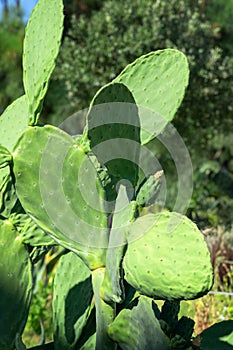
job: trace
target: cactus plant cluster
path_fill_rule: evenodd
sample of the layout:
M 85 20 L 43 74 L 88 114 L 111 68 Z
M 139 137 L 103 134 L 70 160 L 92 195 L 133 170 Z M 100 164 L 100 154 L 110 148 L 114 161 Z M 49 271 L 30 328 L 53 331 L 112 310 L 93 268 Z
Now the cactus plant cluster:
M 54 282 L 53 305 L 54 342 L 34 349 L 94 349 L 98 350 L 121 349 L 152 349 L 159 350 L 196 348 L 191 341 L 193 330 L 193 321 L 184 317 L 178 318 L 180 300 L 200 297 L 209 291 L 214 280 L 208 249 L 201 232 L 188 218 L 180 214 L 163 211 L 156 214 L 142 215 L 142 208 L 153 204 L 160 190 L 162 172 L 144 174 L 139 163 L 141 149 L 159 134 L 172 119 L 183 98 L 188 81 L 188 65 L 185 56 L 180 51 L 167 49 L 147 54 L 125 68 L 115 80 L 101 89 L 94 97 L 86 116 L 87 123 L 82 136 L 73 137 L 56 127 L 49 125 L 40 125 L 38 121 L 61 41 L 63 25 L 63 0 L 39 0 L 27 25 L 24 46 L 23 61 L 25 94 L 8 107 L 0 119 L 0 270 L 1 274 L 0 291 L 1 317 L 0 322 L 0 350 L 26 349 L 20 339 L 26 322 L 32 295 L 33 252 L 39 247 L 49 247 L 57 244 L 66 248 L 66 253 L 60 258 Z M 164 300 L 164 306 L 160 312 L 155 299 Z

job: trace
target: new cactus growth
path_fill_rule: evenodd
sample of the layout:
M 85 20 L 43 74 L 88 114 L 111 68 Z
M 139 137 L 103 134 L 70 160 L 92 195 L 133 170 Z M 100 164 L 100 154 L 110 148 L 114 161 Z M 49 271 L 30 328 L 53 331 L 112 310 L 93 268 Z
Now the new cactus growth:
M 54 342 L 34 349 L 88 349 L 92 350 L 114 349 L 163 350 L 183 348 L 190 349 L 193 323 L 189 318 L 178 319 L 179 300 L 196 298 L 208 292 L 213 282 L 213 274 L 208 249 L 201 232 L 187 217 L 173 213 L 164 212 L 139 216 L 141 208 L 153 204 L 160 189 L 162 171 L 149 176 L 143 173 L 139 163 L 141 148 L 159 134 L 172 119 L 183 98 L 189 75 L 186 57 L 177 50 L 160 50 L 141 57 L 126 67 L 115 80 L 98 91 L 92 101 L 87 114 L 87 122 L 83 135 L 74 137 L 54 126 L 38 126 L 38 119 L 58 52 L 62 35 L 63 7 L 61 0 L 39 0 L 26 28 L 23 58 L 25 95 L 14 102 L 0 118 L 0 215 L 0 248 L 1 292 L 0 348 L 6 350 L 21 348 L 20 338 L 26 321 L 32 291 L 31 263 L 27 248 L 37 249 L 57 244 L 66 248 L 69 252 L 60 259 L 55 278 L 53 307 L 54 323 Z M 154 299 L 166 300 L 160 313 Z

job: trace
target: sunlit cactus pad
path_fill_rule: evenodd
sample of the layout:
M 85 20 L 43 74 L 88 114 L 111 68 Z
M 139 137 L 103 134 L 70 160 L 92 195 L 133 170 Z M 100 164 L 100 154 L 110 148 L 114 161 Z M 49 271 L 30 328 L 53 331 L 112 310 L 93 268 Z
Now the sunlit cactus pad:
M 103 207 L 104 193 L 94 167 L 86 155 L 70 136 L 56 127 L 46 126 L 44 127 L 30 127 L 23 135 L 13 153 L 14 170 L 16 181 L 16 190 L 23 207 L 39 226 L 47 232 L 57 241 L 64 246 L 82 255 L 88 265 L 94 268 L 104 265 L 105 249 L 107 245 L 107 216 Z
M 202 233 L 197 229 L 196 225 L 187 218 L 181 215 L 173 213 L 162 213 L 158 214 L 149 214 L 138 219 L 135 222 L 131 227 L 128 238 L 129 242 L 123 264 L 126 280 L 141 293 L 157 299 L 176 300 L 197 298 L 207 293 L 210 289 L 213 283 L 213 275 L 212 266 L 210 260 L 210 255 Z

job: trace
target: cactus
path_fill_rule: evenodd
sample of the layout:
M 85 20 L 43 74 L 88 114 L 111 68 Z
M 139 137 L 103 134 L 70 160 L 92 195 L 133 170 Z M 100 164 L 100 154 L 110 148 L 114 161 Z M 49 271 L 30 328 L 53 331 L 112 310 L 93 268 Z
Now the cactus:
M 4 112 L 1 116 L 0 121 L 0 135 L 1 145 L 7 148 L 11 152 L 16 143 L 19 138 L 28 127 L 29 118 L 29 114 L 28 107 L 25 94 L 23 96 L 14 101 Z
M 172 120 L 184 96 L 185 90 L 188 84 L 189 74 L 188 63 L 185 55 L 178 51 L 173 49 L 155 51 L 140 57 L 126 67 L 114 80 L 114 82 L 122 83 L 131 91 L 136 103 L 139 107 L 139 114 L 141 130 L 141 143 L 146 144 L 162 131 L 168 122 Z
M 169 340 L 161 330 L 159 322 L 154 314 L 153 307 L 154 302 L 150 299 L 146 297 L 141 296 L 138 301 L 138 304 L 131 309 L 125 309 L 121 311 L 109 328 L 108 331 L 109 336 L 124 350 L 129 350 L 133 349 L 138 350 L 144 349 L 145 350 L 167 350 L 169 345 Z
M 187 218 L 174 213 L 163 213 L 159 214 L 149 214 L 137 219 L 131 226 L 128 236 L 128 247 L 124 257 L 123 266 L 125 273 L 125 280 L 141 293 L 157 299 L 173 300 L 192 299 L 199 297 L 207 293 L 210 289 L 213 283 L 213 274 L 208 249 L 202 234 L 192 222 Z M 175 225 L 169 228 L 169 223 L 172 224 L 172 218 L 179 219 L 178 224 L 175 220 Z
M 44 231 L 38 227 L 35 223 L 27 214 L 23 213 L 20 213 L 14 212 L 10 214 L 9 219 L 17 229 L 19 238 L 24 244 L 28 244 L 33 247 L 48 246 L 52 246 L 56 244 L 56 242 Z
M 147 206 L 154 204 L 154 203 L 159 191 L 161 183 L 161 176 L 163 175 L 163 171 L 159 171 L 152 175 L 151 175 L 143 181 L 143 182 L 140 186 L 137 192 L 136 200 L 138 207 L 142 207 Z
M 74 140 L 69 135 L 54 127 L 50 126 L 43 127 L 29 127 L 20 139 L 13 153 L 14 169 L 16 181 L 16 188 L 20 201 L 25 209 L 33 218 L 37 224 L 54 238 L 54 239 L 65 247 L 79 254 L 84 259 L 85 263 L 93 269 L 104 265 L 107 242 L 107 218 L 103 206 L 103 191 L 95 170 L 85 153 L 76 145 Z M 92 193 L 92 203 L 86 203 L 83 198 L 83 193 L 79 190 L 78 186 L 83 186 L 85 190 L 92 191 L 89 185 L 82 184 L 77 183 L 77 176 L 81 164 L 86 171 L 79 174 L 81 178 L 89 183 L 91 177 L 94 184 L 97 184 L 100 193 L 100 197 Z M 60 202 L 60 208 L 57 206 Z M 26 161 L 31 158 L 30 162 Z M 27 147 L 30 143 L 31 147 Z M 57 153 L 57 157 L 53 156 Z M 59 173 L 62 169 L 63 173 Z M 62 183 L 60 175 L 63 179 Z M 31 190 L 33 187 L 33 194 Z
M 21 243 L 17 235 L 17 232 L 10 221 L 4 220 L 6 221 L 0 221 L 0 254 L 1 258 L 0 263 L 0 308 L 1 312 L 0 325 L 0 349 L 13 350 L 15 346 L 16 337 L 22 334 L 26 322 L 29 309 L 32 292 L 32 267 L 26 247 Z
M 106 257 L 106 265 L 105 274 L 101 290 L 101 294 L 103 295 L 103 299 L 108 302 L 114 302 L 118 303 L 122 302 L 125 298 L 124 290 L 123 281 L 122 259 L 124 255 L 126 244 L 126 233 L 127 229 L 131 222 L 134 218 L 136 207 L 134 202 L 129 202 L 126 188 L 122 185 L 121 185 L 118 192 L 118 196 L 116 200 L 115 211 L 113 217 L 111 229 L 109 239 L 109 244 Z
M 71 252 L 61 257 L 59 262 L 54 282 L 53 312 L 54 330 L 54 346 L 55 350 L 63 350 L 74 349 L 77 342 L 80 337 L 84 327 L 87 323 L 92 307 L 91 303 L 93 295 L 91 280 L 91 275 L 90 271 L 80 258 Z M 66 317 L 67 313 L 70 317 Z
M 40 0 L 35 7 L 29 19 L 26 30 L 24 42 L 23 55 L 23 80 L 30 116 L 29 124 L 34 125 L 37 123 L 43 100 L 47 90 L 50 77 L 55 67 L 55 60 L 58 54 L 63 30 L 63 4 L 62 0 L 58 0 L 51 2 L 44 0 Z
M 87 114 L 87 123 L 83 135 L 72 137 L 54 126 L 37 126 L 38 120 L 50 77 L 54 68 L 62 36 L 63 12 L 62 0 L 38 0 L 26 29 L 23 57 L 25 95 L 14 102 L 0 118 L 0 227 L 1 316 L 0 325 L 0 349 L 25 349 L 21 337 L 30 304 L 32 285 L 31 267 L 55 242 L 70 251 L 62 257 L 57 268 L 54 286 L 53 312 L 54 316 L 54 343 L 40 346 L 33 349 L 78 349 L 101 350 L 117 349 L 160 350 L 184 348 L 192 348 L 191 338 L 194 322 L 187 318 L 178 319 L 179 300 L 196 298 L 208 292 L 213 282 L 213 273 L 207 246 L 201 233 L 191 221 L 182 215 L 165 212 L 138 217 L 141 209 L 154 203 L 160 190 L 162 172 L 146 177 L 139 164 L 142 147 L 157 136 L 172 119 L 182 100 L 188 81 L 188 67 L 186 58 L 180 51 L 168 49 L 150 53 L 141 57 L 125 68 L 114 81 L 100 89 L 94 97 Z M 161 313 L 152 298 L 165 300 Z
M 138 165 L 140 137 L 140 124 L 136 105 L 131 92 L 123 84 L 117 83 L 112 83 L 104 87 L 98 91 L 91 104 L 87 117 L 87 136 L 90 141 L 90 147 L 101 164 L 106 166 L 110 175 L 116 177 L 118 181 L 125 179 L 129 181 L 134 188 L 138 180 Z
M 201 339 L 200 340 L 201 349 L 206 350 L 231 350 L 233 345 L 233 320 L 226 320 L 228 321 L 223 321 L 215 324 L 206 329 L 200 334 L 199 334 L 197 338 Z

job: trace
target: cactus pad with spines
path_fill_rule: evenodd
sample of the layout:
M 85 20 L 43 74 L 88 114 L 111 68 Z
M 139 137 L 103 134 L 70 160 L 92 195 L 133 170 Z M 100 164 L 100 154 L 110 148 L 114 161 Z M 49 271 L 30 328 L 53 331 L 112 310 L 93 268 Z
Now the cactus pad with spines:
M 17 193 L 24 209 L 35 221 L 39 226 L 53 237 L 57 242 L 81 256 L 91 269 L 104 266 L 107 241 L 107 216 L 103 207 L 104 192 L 93 165 L 85 154 L 75 143 L 71 136 L 55 127 L 47 126 L 45 127 L 29 127 L 19 141 L 13 153 L 13 159 Z
M 23 213 L 19 213 L 15 212 L 17 213 L 12 213 L 9 217 L 9 219 L 14 225 L 16 227 L 18 232 L 19 238 L 23 243 L 28 244 L 33 247 L 45 246 L 49 246 L 56 245 L 56 242 L 44 231 L 38 227 L 35 223 L 27 214 Z
M 13 225 L 7 220 L 0 221 L 0 258 L 0 308 L 1 312 L 0 323 L 0 348 L 3 349 L 11 350 L 15 349 L 15 341 L 17 334 L 21 335 L 25 326 L 28 314 L 32 292 L 32 270 L 28 252 L 25 246 L 20 241 L 17 236 L 17 232 Z
M 138 304 L 131 309 L 125 309 L 120 312 L 112 324 L 110 324 L 108 331 L 109 336 L 119 345 L 122 350 L 165 350 L 169 349 L 169 340 L 166 336 L 161 330 L 159 322 L 155 316 L 154 311 L 153 305 L 154 301 L 151 299 L 143 296 L 139 297 Z
M 90 107 L 87 118 L 87 136 L 90 141 L 90 148 L 96 156 L 101 165 L 105 165 L 111 175 L 115 176 L 118 180 L 127 179 L 135 188 L 138 178 L 138 165 L 140 138 L 140 123 L 137 108 L 133 96 L 125 85 L 118 83 L 113 83 L 105 86 L 98 91 L 93 100 Z
M 137 194 L 136 199 L 137 205 L 140 207 L 148 206 L 154 204 L 155 200 L 155 199 L 158 195 L 159 190 L 161 185 L 161 176 L 163 175 L 163 171 L 159 171 L 154 174 L 149 176 L 146 180 L 140 187 Z
M 56 270 L 56 275 L 54 281 L 53 314 L 54 336 L 55 350 L 63 350 L 74 349 L 76 343 L 80 337 L 84 327 L 87 323 L 92 306 L 91 302 L 93 295 L 91 277 L 90 271 L 80 258 L 71 252 L 60 258 L 58 266 Z
M 30 125 L 36 124 L 43 100 L 44 97 L 47 91 L 49 79 L 55 67 L 55 60 L 58 54 L 63 30 L 63 0 L 50 1 L 44 0 L 39 0 L 32 13 L 27 24 L 24 42 L 23 57 L 23 68 L 24 72 L 23 77 L 24 86 L 29 106 L 30 118 Z
M 8 167 L 4 167 L 6 168 L 0 169 L 0 213 L 2 217 L 8 218 L 17 201 L 17 194 L 16 196 L 13 180 L 10 173 L 10 168 Z
M 124 255 L 126 244 L 126 233 L 129 226 L 134 219 L 135 212 L 136 208 L 136 203 L 132 201 L 130 203 L 127 196 L 127 192 L 126 188 L 122 185 L 120 185 L 116 202 L 115 207 L 115 211 L 113 215 L 112 224 L 109 237 L 109 244 L 106 256 L 106 265 L 105 274 L 103 282 L 101 289 L 101 294 L 103 295 L 103 299 L 108 302 L 115 302 L 119 303 L 123 301 L 125 296 L 124 293 L 123 279 L 122 260 Z
M 3 146 L 0 143 L 0 169 L 4 168 L 10 164 L 12 159 L 11 153 Z
M 0 118 L 0 144 L 5 147 L 11 152 L 16 143 L 19 138 L 27 128 L 29 120 L 29 112 L 25 94 L 11 104 L 7 108 L 3 113 Z
M 213 283 L 213 273 L 210 259 L 210 255 L 202 233 L 198 230 L 197 226 L 186 217 L 179 214 L 166 212 L 168 213 L 148 214 L 137 219 L 132 225 L 128 235 L 128 247 L 124 258 L 123 265 L 126 281 L 141 293 L 157 299 L 173 300 L 192 299 L 199 297 L 207 293 L 210 289 Z
M 166 49 L 146 54 L 137 59 L 132 63 L 125 67 L 118 77 L 114 78 L 114 82 L 123 83 L 131 92 L 139 109 L 139 114 L 141 126 L 141 140 L 142 144 L 146 144 L 163 130 L 167 123 L 172 120 L 177 110 L 181 103 L 184 96 L 185 90 L 188 84 L 189 74 L 188 63 L 184 54 L 177 50 L 171 49 Z

